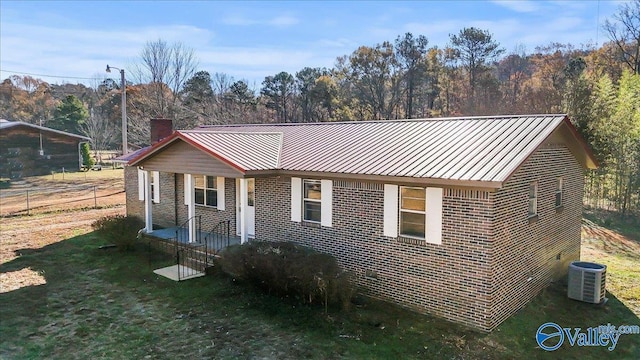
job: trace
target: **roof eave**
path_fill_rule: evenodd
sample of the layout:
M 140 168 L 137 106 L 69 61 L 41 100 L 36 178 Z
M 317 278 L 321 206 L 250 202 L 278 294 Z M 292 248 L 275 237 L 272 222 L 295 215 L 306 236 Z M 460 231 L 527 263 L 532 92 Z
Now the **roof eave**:
M 574 125 L 571 122 L 568 116 L 564 117 L 563 122 L 568 128 L 572 134 L 575 139 L 584 150 L 587 156 L 586 159 L 585 167 L 592 170 L 598 168 L 600 164 L 589 146 L 584 139 L 578 132 Z
M 502 188 L 503 183 L 499 181 L 465 180 L 451 179 L 398 176 L 348 173 L 336 173 L 330 172 L 308 171 L 284 170 L 270 169 L 272 170 L 250 170 L 245 172 L 245 177 L 257 177 L 286 176 L 308 178 L 339 179 L 376 182 L 381 183 L 390 183 L 402 185 L 417 185 L 443 187 L 462 187 L 467 188 L 482 189 L 491 191 Z
M 0 127 L 0 129 L 5 129 L 20 126 L 24 126 L 36 129 L 42 131 L 46 131 L 66 136 L 76 138 L 81 140 L 90 141 L 91 138 L 84 136 L 63 131 L 46 127 L 28 123 L 20 121 L 12 121 L 7 123 L 7 125 Z

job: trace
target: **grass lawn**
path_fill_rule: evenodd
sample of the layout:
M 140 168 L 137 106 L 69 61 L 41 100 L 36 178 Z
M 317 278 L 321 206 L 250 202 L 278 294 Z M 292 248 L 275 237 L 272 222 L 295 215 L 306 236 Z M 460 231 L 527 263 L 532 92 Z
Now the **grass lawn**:
M 326 315 L 322 306 L 300 306 L 294 301 L 263 294 L 220 274 L 177 283 L 155 275 L 152 270 L 171 263 L 171 259 L 140 246 L 134 252 L 121 253 L 114 249 L 98 250 L 104 242 L 91 232 L 86 223 L 67 229 L 52 228 L 58 237 L 45 245 L 20 246 L 18 239 L 26 236 L 34 225 L 20 219 L 0 219 L 3 231 L 0 235 L 1 244 L 15 248 L 10 253 L 3 251 L 0 260 L 0 359 L 133 359 L 196 358 L 325 359 L 329 358 L 396 359 L 493 359 L 538 358 L 595 359 L 603 358 L 640 359 L 640 335 L 622 335 L 615 350 L 610 352 L 604 348 L 581 348 L 565 345 L 551 354 L 537 347 L 534 334 L 541 324 L 552 320 L 564 327 L 587 327 L 610 323 L 614 325 L 640 324 L 638 302 L 640 253 L 639 238 L 611 237 L 610 231 L 594 224 L 600 233 L 584 233 L 583 259 L 600 261 L 609 265 L 607 284 L 609 302 L 601 307 L 566 299 L 566 288 L 559 284 L 545 290 L 518 313 L 489 334 L 481 333 L 435 318 L 416 314 L 385 303 L 364 299 L 349 311 L 330 310 Z M 611 242 L 617 244 L 623 241 L 624 245 L 612 248 Z

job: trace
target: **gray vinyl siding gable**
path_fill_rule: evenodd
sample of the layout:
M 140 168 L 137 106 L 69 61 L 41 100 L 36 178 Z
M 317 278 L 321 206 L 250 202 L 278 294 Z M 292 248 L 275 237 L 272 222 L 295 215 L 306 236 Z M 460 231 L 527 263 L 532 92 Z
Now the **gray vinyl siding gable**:
M 233 178 L 242 176 L 242 173 L 229 165 L 214 157 L 182 141 L 177 141 L 166 148 L 138 165 L 143 166 L 145 170 L 166 172 L 200 174 L 214 176 L 220 176 Z

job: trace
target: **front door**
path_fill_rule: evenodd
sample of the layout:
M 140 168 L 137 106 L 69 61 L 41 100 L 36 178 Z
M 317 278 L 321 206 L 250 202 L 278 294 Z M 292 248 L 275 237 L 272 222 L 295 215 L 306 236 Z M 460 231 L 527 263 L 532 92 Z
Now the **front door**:
M 245 204 L 246 211 L 247 231 L 249 237 L 255 237 L 255 179 L 251 178 L 246 179 L 247 183 L 247 204 Z M 240 220 L 240 216 L 242 216 L 241 209 L 242 208 L 240 202 L 241 197 L 239 196 L 240 192 L 240 179 L 237 179 L 236 184 L 236 194 L 239 194 L 236 197 L 236 209 L 237 207 L 236 216 L 237 222 L 236 220 L 237 235 L 241 235 Z

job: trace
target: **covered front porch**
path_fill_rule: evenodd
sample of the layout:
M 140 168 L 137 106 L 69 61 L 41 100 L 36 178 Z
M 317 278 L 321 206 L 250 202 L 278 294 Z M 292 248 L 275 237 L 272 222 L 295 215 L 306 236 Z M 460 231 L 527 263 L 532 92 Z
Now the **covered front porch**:
M 188 243 L 197 243 L 199 234 L 194 219 L 198 216 L 203 216 L 203 223 L 213 227 L 219 220 L 231 220 L 235 235 L 239 237 L 241 244 L 246 243 L 250 238 L 255 236 L 255 180 L 252 174 L 265 170 L 277 168 L 282 141 L 282 133 L 253 133 L 193 131 L 176 131 L 176 132 L 151 146 L 149 149 L 130 160 L 129 165 L 138 167 L 139 193 L 144 205 L 145 232 L 148 234 L 154 231 L 153 226 L 154 208 L 162 212 L 158 215 L 165 217 L 169 213 L 175 213 L 175 225 L 184 223 L 183 227 L 187 229 L 186 238 Z M 162 173 L 174 175 L 163 178 Z
M 238 176 L 226 176 L 183 173 L 172 173 L 151 169 L 139 168 L 138 172 L 140 199 L 143 203 L 144 223 L 144 231 L 147 235 L 166 240 L 175 239 L 181 243 L 201 243 L 206 240 L 210 249 L 217 251 L 226 246 L 236 243 L 245 243 L 255 236 L 255 182 L 253 178 L 245 178 Z M 221 226 L 225 229 L 224 233 L 229 239 L 228 244 L 220 244 Z M 167 186 L 159 180 L 168 177 L 175 186 Z M 155 216 L 159 216 L 159 222 L 164 228 L 158 228 L 154 221 Z
M 152 231 L 145 234 L 151 237 L 168 241 L 176 241 L 181 244 L 187 244 L 191 243 L 198 244 L 205 244 L 209 253 L 217 253 L 226 247 L 232 245 L 237 245 L 241 244 L 241 237 L 236 235 L 229 234 L 226 238 L 224 234 L 211 233 L 199 230 L 195 233 L 196 241 L 192 242 L 189 241 L 189 229 L 184 227 L 175 226 L 166 228 L 152 230 Z

